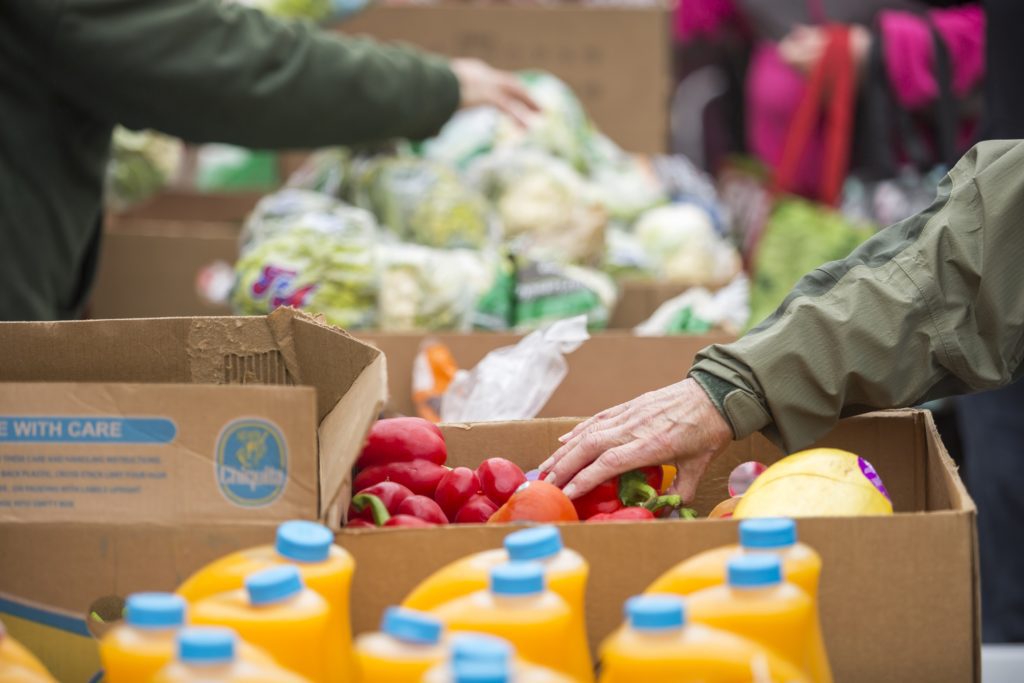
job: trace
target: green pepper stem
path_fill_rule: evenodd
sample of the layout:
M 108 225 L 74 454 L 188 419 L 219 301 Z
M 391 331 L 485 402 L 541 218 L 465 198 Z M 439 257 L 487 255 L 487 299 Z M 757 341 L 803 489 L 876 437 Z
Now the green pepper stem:
M 366 493 L 360 493 L 353 497 L 351 502 L 354 508 L 360 513 L 369 505 L 374 522 L 377 527 L 382 526 L 390 519 L 391 515 L 381 499 L 374 494 Z

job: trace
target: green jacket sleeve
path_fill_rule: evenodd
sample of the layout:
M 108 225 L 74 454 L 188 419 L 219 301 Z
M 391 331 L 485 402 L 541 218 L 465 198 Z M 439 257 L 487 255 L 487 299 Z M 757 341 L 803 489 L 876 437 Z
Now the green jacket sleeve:
M 702 350 L 691 372 L 730 422 L 738 439 L 760 429 L 789 451 L 802 449 L 827 432 L 839 417 L 872 409 L 913 405 L 933 398 L 1000 386 L 1020 377 L 1024 340 L 1024 141 L 996 141 L 979 144 L 966 154 L 941 183 L 936 201 L 928 210 L 884 230 L 841 261 L 828 264 L 805 276 L 773 315 L 739 341 Z
M 318 29 L 310 23 L 275 20 L 256 10 L 213 0 L 65 0 L 57 12 L 50 45 L 49 67 L 53 81 L 67 99 L 103 120 L 138 128 L 154 128 L 195 142 L 216 141 L 255 147 L 307 147 L 375 141 L 396 137 L 426 137 L 436 132 L 458 107 L 458 82 L 444 60 L 401 47 L 381 45 L 366 39 L 346 37 Z

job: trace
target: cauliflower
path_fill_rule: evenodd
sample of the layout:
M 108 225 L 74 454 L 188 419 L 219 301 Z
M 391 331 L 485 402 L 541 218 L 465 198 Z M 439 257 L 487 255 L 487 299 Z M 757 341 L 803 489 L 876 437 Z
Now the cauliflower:
M 659 275 L 666 279 L 687 284 L 713 287 L 722 285 L 731 280 L 740 270 L 740 257 L 735 248 L 717 235 L 710 215 L 706 210 L 696 204 L 682 203 L 655 208 L 644 213 L 634 226 L 634 233 L 645 251 L 655 264 Z
M 123 209 L 142 202 L 169 184 L 179 170 L 184 154 L 184 146 L 180 140 L 152 131 L 133 131 L 119 126 L 113 131 L 111 157 L 107 167 L 106 190 L 106 201 L 113 209 Z

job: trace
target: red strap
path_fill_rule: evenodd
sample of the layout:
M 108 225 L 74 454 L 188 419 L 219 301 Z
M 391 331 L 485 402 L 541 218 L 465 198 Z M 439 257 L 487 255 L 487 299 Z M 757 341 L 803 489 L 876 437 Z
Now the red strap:
M 805 91 L 788 129 L 781 159 L 775 174 L 774 189 L 785 194 L 794 190 L 798 168 L 811 135 L 818 123 L 823 108 L 827 107 L 825 138 L 825 153 L 818 198 L 831 206 L 837 202 L 847 170 L 853 111 L 853 65 L 850 50 L 848 29 L 840 25 L 830 25 L 825 28 L 828 38 L 825 52 L 810 74 Z

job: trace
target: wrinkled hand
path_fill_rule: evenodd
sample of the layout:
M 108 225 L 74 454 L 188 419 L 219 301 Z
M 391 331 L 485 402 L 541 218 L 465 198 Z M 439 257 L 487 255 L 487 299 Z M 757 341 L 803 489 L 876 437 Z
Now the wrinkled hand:
M 538 107 L 520 81 L 513 74 L 495 69 L 482 61 L 475 59 L 455 59 L 450 62 L 450 67 L 459 81 L 461 97 L 460 107 L 464 109 L 480 106 L 492 106 L 507 114 L 525 126 L 530 113 L 537 111 Z
M 699 385 L 693 379 L 687 379 L 604 411 L 583 422 L 561 438 L 563 445 L 540 468 L 542 478 L 562 488 L 570 498 L 580 497 L 601 483 L 621 474 L 643 466 L 674 463 L 679 471 L 671 489 L 687 502 L 693 499 L 697 484 L 711 459 L 722 451 L 733 438 L 731 428 Z

